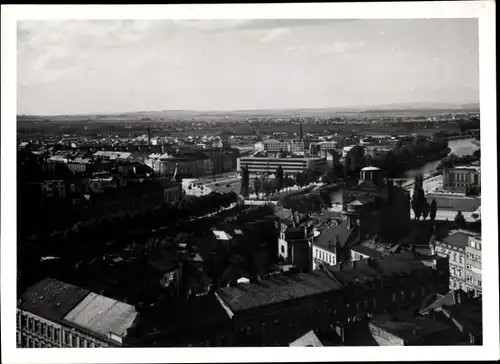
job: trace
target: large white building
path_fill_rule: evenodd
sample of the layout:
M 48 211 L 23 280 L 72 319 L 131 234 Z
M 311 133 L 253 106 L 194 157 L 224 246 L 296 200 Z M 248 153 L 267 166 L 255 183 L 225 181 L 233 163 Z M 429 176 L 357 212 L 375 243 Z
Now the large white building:
M 254 174 L 269 173 L 274 173 L 280 164 L 285 174 L 294 174 L 305 171 L 312 171 L 316 173 L 321 174 L 325 172 L 327 165 L 326 158 L 314 157 L 292 157 L 282 158 L 260 157 L 242 157 L 238 159 L 237 166 L 237 170 L 240 170 L 244 166 L 248 167 L 250 173 Z

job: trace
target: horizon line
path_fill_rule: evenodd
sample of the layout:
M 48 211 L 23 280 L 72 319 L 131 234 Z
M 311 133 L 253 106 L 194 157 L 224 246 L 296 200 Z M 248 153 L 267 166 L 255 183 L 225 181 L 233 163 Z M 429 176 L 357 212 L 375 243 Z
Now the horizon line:
M 167 112 L 209 113 L 252 112 L 281 111 L 319 110 L 335 109 L 339 110 L 368 111 L 384 111 L 382 110 L 375 110 L 378 108 L 395 106 L 407 104 L 409 106 L 418 109 L 419 105 L 426 104 L 430 107 L 433 103 L 435 109 L 439 109 L 439 105 L 446 105 L 464 108 L 472 104 L 479 109 L 480 104 L 480 100 L 474 101 L 466 101 L 458 103 L 448 102 L 433 102 L 429 101 L 413 102 L 406 102 L 404 101 L 391 104 L 380 104 L 369 106 L 351 105 L 353 106 L 336 106 L 314 107 L 267 108 L 259 109 L 224 109 L 210 110 L 188 109 L 173 109 L 151 110 L 124 111 L 108 112 L 99 112 L 95 113 L 91 112 L 80 112 L 68 114 L 16 114 L 16 117 L 26 116 L 37 117 L 50 117 L 73 116 L 102 116 L 122 114 L 137 114 L 144 113 Z M 397 110 L 401 112 L 405 110 Z

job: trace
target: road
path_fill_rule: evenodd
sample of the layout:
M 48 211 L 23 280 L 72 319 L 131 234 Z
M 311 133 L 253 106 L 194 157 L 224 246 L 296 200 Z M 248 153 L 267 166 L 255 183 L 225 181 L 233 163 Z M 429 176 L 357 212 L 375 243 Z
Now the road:
M 436 213 L 436 217 L 435 220 L 439 221 L 443 221 L 447 220 L 449 221 L 453 221 L 457 213 L 457 211 L 438 210 Z M 469 222 L 473 222 L 477 220 L 472 217 L 473 212 L 462 212 L 466 221 Z M 329 209 L 329 211 L 336 212 L 341 212 L 342 210 L 342 206 L 340 205 L 335 205 Z M 414 215 L 413 210 L 410 210 L 410 215 L 412 219 L 414 219 Z
M 438 210 L 436 213 L 436 217 L 435 220 L 439 221 L 443 221 L 447 220 L 450 221 L 454 221 L 457 211 Z M 473 222 L 478 221 L 472 217 L 473 212 L 462 212 L 462 213 L 464 217 L 467 222 Z M 410 214 L 412 219 L 414 218 L 414 214 L 412 210 L 411 210 Z

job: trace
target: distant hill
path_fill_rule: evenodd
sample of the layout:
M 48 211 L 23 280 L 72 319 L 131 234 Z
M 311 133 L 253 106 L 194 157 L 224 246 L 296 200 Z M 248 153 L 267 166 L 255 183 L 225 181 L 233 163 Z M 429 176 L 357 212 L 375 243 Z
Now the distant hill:
M 475 112 L 479 111 L 479 103 L 454 104 L 448 103 L 396 103 L 387 105 L 369 106 L 336 107 L 316 108 L 287 109 L 249 110 L 217 111 L 164 110 L 160 111 L 143 111 L 107 114 L 89 114 L 67 115 L 44 116 L 18 115 L 18 122 L 50 121 L 54 122 L 61 121 L 68 121 L 83 122 L 92 120 L 96 122 L 117 121 L 140 121 L 144 119 L 185 120 L 197 119 L 200 120 L 220 120 L 226 117 L 230 120 L 257 117 L 286 117 L 309 116 L 323 117 L 348 115 L 357 114 L 373 114 L 377 115 L 406 114 L 446 112 Z

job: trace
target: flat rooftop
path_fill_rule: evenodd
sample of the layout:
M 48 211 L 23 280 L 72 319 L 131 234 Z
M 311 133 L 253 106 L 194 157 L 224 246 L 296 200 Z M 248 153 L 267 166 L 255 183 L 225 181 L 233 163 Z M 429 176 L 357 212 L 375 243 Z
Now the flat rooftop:
M 94 293 L 90 293 L 74 308 L 64 317 L 64 320 L 78 326 L 107 337 L 109 332 L 120 336 L 124 336 L 128 328 L 132 326 L 138 314 L 134 306 Z

